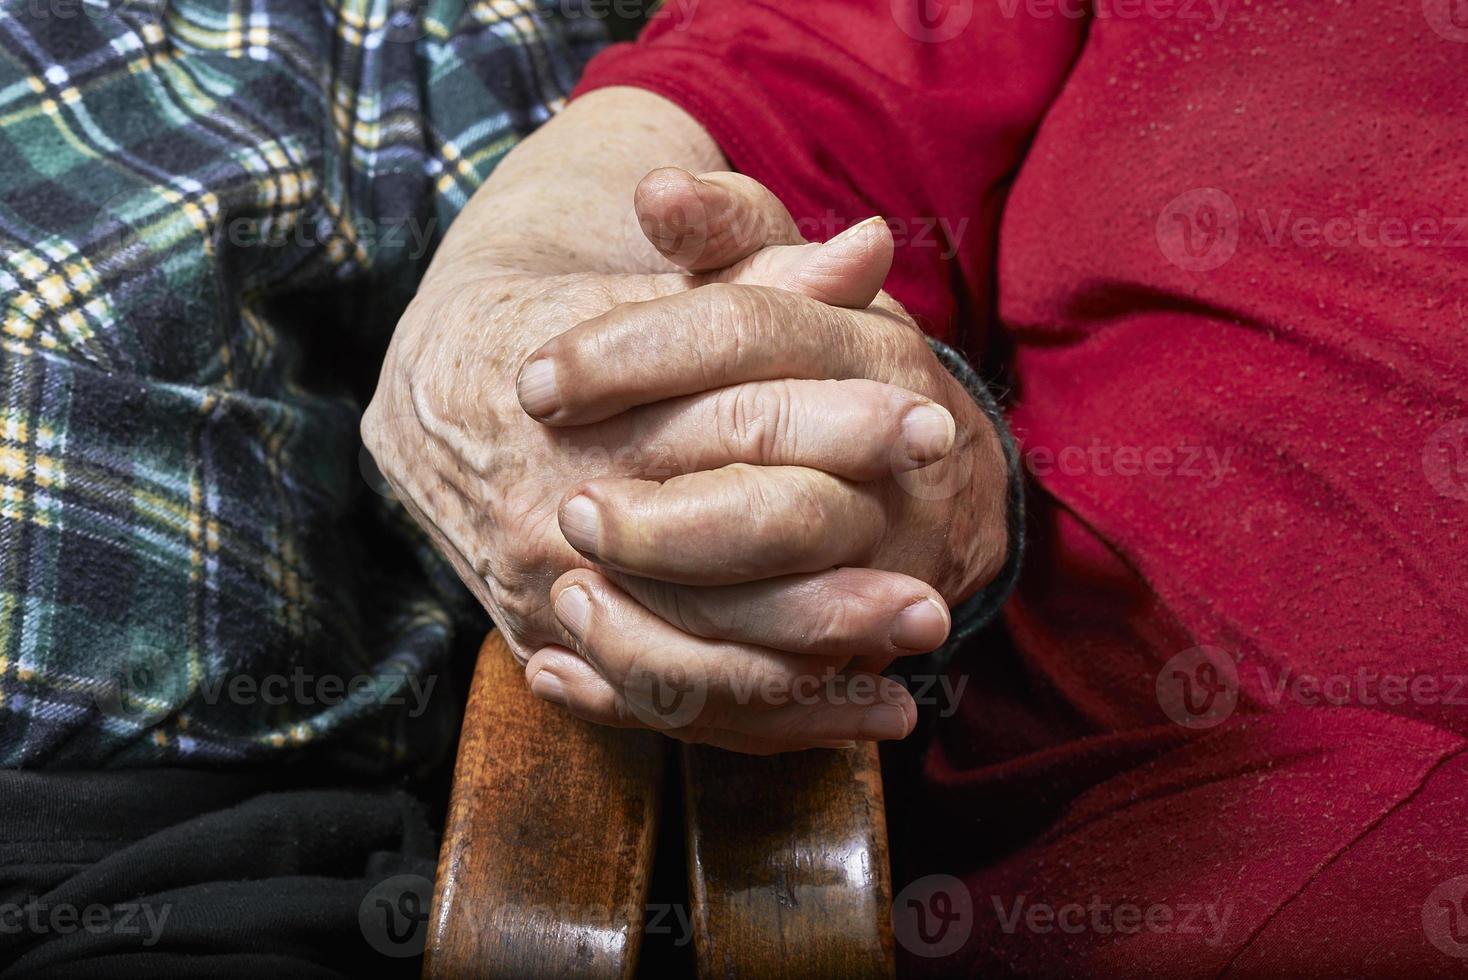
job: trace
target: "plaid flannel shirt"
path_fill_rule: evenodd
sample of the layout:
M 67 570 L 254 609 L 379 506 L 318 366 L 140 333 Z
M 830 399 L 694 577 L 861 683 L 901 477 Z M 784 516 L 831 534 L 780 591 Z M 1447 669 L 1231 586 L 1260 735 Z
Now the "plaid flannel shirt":
M 0 765 L 84 766 L 249 761 L 312 748 L 335 762 L 371 771 L 434 755 L 453 738 L 452 698 L 429 687 L 454 650 L 474 641 L 486 622 L 398 507 L 374 491 L 359 464 L 358 420 L 391 331 L 444 228 L 512 145 L 552 113 L 602 39 L 602 23 L 563 0 L 0 0 Z

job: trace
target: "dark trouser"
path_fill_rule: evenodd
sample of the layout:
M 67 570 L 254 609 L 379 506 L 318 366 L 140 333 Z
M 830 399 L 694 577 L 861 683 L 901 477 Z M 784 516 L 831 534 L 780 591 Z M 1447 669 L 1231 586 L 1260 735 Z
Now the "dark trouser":
M 0 780 L 0 976 L 251 977 L 417 976 L 424 939 L 439 823 L 424 802 L 400 788 L 331 787 L 318 773 L 279 768 L 267 773 L 214 773 L 181 769 L 61 773 L 2 771 Z

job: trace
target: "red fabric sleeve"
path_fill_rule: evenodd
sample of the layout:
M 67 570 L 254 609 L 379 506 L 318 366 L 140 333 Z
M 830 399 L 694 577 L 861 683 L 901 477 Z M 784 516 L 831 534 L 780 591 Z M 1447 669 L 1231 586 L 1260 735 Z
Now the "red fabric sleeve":
M 888 288 L 935 336 L 975 353 L 992 320 L 996 227 L 1007 183 L 1080 47 L 1085 21 L 1053 12 L 1042 20 L 1027 15 L 1019 2 L 978 3 L 968 0 L 812 0 L 780 5 L 749 0 L 669 0 L 635 43 L 615 45 L 593 60 L 575 94 L 617 84 L 652 90 L 680 105 L 709 129 L 736 169 L 763 181 L 785 202 L 809 239 L 825 239 L 871 214 L 882 214 L 890 223 L 899 248 Z

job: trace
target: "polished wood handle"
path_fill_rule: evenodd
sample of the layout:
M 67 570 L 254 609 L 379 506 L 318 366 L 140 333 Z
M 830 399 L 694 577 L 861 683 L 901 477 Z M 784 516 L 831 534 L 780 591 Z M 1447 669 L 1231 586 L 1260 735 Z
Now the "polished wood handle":
M 674 743 L 654 733 L 603 728 L 582 722 L 528 694 L 520 667 L 495 632 L 481 649 L 466 711 L 433 900 L 423 975 L 446 980 L 480 977 L 630 977 L 636 967 L 653 862 L 666 758 Z M 880 766 L 874 744 L 757 759 L 700 747 L 683 747 L 684 803 L 696 969 L 700 977 L 832 976 L 869 978 L 892 977 L 891 886 Z
M 876 744 L 862 742 L 855 749 L 810 751 L 764 758 L 738 755 L 701 747 L 684 747 L 683 760 L 690 881 L 697 970 L 700 978 L 824 977 L 887 978 L 895 975 L 891 911 L 891 881 L 882 782 Z
M 529 694 L 520 667 L 496 631 L 481 648 L 466 711 L 439 863 L 423 970 L 428 978 L 630 977 L 635 967 L 643 927 L 668 742 L 653 732 L 605 729 L 579 720 Z

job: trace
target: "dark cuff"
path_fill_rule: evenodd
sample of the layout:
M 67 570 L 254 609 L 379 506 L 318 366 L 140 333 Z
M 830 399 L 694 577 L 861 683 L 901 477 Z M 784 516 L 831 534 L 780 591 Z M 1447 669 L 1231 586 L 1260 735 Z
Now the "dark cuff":
M 966 389 L 995 428 L 1001 443 L 1007 470 L 1006 505 L 1007 557 L 997 577 L 982 590 L 952 609 L 952 631 L 944 646 L 931 655 L 941 664 L 946 663 L 960 646 L 995 618 L 1015 587 L 1020 571 L 1024 541 L 1024 513 L 1023 476 L 1018 448 L 1000 408 L 987 386 L 963 355 L 940 341 L 929 336 L 929 345 L 941 363 Z

